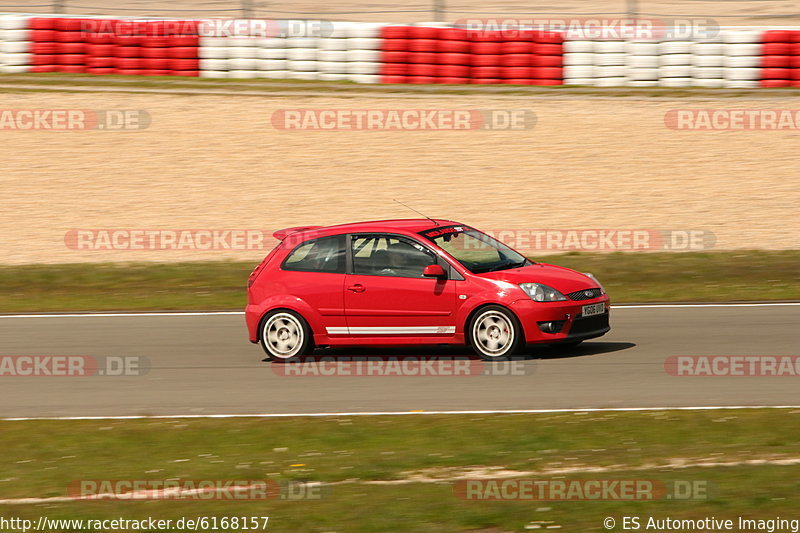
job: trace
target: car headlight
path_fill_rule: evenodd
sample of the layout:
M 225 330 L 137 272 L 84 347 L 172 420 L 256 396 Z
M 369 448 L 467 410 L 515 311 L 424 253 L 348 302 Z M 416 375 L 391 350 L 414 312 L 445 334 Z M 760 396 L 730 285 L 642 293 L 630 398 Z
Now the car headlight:
M 594 281 L 598 286 L 601 290 L 601 294 L 606 294 L 604 288 L 597 278 L 591 273 L 582 273 Z
M 533 300 L 539 302 L 563 301 L 567 299 L 565 296 L 558 291 L 546 285 L 537 283 L 523 283 L 518 286 Z

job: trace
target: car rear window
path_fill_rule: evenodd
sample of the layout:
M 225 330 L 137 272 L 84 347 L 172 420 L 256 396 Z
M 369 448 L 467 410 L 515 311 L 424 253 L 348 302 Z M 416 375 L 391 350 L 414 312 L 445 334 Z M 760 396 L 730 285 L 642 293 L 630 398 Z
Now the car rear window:
M 333 273 L 345 273 L 345 238 L 343 234 L 335 236 L 324 237 L 307 241 L 299 245 L 291 252 L 282 265 L 282 270 Z

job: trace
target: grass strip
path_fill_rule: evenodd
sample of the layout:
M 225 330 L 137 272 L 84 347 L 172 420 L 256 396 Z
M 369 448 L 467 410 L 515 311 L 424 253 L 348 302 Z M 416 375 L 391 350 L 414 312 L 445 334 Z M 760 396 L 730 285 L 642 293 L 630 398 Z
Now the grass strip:
M 791 515 L 800 503 L 800 484 L 795 467 L 778 461 L 797 458 L 796 442 L 800 441 L 800 410 L 756 410 L 571 413 L 519 415 L 477 415 L 255 419 L 182 419 L 0 422 L 0 441 L 5 457 L 0 499 L 65 496 L 70 482 L 81 480 L 236 480 L 315 481 L 324 483 L 320 500 L 202 501 L 197 500 L 72 502 L 0 506 L 0 515 L 37 519 L 41 514 L 53 518 L 170 518 L 208 516 L 270 516 L 269 531 L 487 531 L 523 531 L 533 525 L 560 525 L 562 531 L 602 530 L 602 520 L 609 515 L 620 522 L 622 516 L 689 518 L 771 518 Z M 455 476 L 478 469 L 503 468 L 525 473 L 521 478 L 540 480 L 641 480 L 697 482 L 711 488 L 707 495 L 696 494 L 690 499 L 587 501 L 492 501 L 463 499 L 454 492 Z M 370 482 L 412 480 L 404 484 L 375 484 Z M 611 470 L 597 474 L 588 470 L 600 466 Z M 429 479 L 414 482 L 421 473 Z
M 0 266 L 0 312 L 49 312 L 62 311 L 242 309 L 246 302 L 246 280 L 257 261 L 247 262 L 126 263 L 96 263 Z M 800 251 L 742 251 L 738 252 L 634 253 L 570 253 L 533 258 L 594 274 L 602 282 L 615 303 L 648 302 L 670 302 L 800 300 Z
M 99 76 L 84 74 L 37 73 L 0 75 L 0 84 L 7 87 L 15 85 L 27 86 L 38 85 L 44 90 L 60 86 L 66 90 L 68 86 L 101 89 L 105 87 L 162 89 L 167 90 L 190 89 L 207 89 L 237 91 L 261 90 L 267 92 L 295 91 L 326 92 L 333 96 L 350 92 L 367 93 L 429 94 L 458 95 L 480 94 L 554 96 L 581 95 L 585 96 L 667 98 L 706 97 L 724 98 L 733 97 L 790 97 L 800 95 L 798 88 L 751 89 L 663 88 L 642 88 L 620 87 L 605 88 L 572 86 L 447 85 L 369 84 L 360 84 L 344 81 L 338 82 L 268 79 L 230 79 L 192 78 L 165 76 L 121 76 L 117 75 Z

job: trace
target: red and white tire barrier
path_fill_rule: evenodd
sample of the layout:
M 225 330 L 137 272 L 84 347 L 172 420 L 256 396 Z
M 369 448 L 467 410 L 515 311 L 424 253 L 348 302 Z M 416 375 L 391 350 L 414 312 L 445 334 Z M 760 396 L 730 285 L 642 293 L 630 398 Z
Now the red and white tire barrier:
M 356 22 L 332 22 L 322 30 L 308 21 L 112 19 L 69 16 L 0 15 L 0 73 L 50 72 L 137 75 L 201 76 L 211 78 L 264 78 L 298 80 L 347 81 L 359 83 L 568 85 L 593 86 L 743 88 L 800 87 L 800 28 L 724 28 L 714 37 L 653 40 L 600 40 L 564 39 L 564 33 L 523 29 L 513 33 L 471 29 L 436 23 L 406 25 Z

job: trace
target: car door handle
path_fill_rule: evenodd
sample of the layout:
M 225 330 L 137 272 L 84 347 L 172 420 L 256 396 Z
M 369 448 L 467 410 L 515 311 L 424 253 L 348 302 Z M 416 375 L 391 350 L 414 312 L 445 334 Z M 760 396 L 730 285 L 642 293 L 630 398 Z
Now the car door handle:
M 363 292 L 367 289 L 362 285 L 360 284 L 356 284 L 348 288 L 348 290 L 355 292 Z

